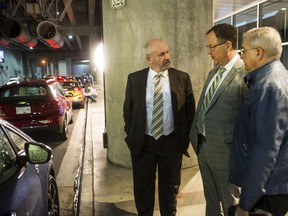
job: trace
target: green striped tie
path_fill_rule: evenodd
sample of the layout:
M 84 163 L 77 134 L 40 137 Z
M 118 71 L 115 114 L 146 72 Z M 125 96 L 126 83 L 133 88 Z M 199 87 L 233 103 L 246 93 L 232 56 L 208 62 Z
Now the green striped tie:
M 156 139 L 155 140 L 159 139 L 163 134 L 163 98 L 162 83 L 160 82 L 160 78 L 162 75 L 162 73 L 158 72 L 154 77 L 155 82 L 154 85 L 154 92 L 153 111 L 152 115 L 151 132 L 152 136 Z
M 204 130 L 205 120 L 205 114 L 210 104 L 212 98 L 221 80 L 222 76 L 226 69 L 224 68 L 226 67 L 220 67 L 213 82 L 210 86 L 205 96 L 204 97 L 203 102 L 200 108 L 198 121 L 197 125 L 198 129 L 198 132 L 203 134 L 204 136 L 205 134 Z

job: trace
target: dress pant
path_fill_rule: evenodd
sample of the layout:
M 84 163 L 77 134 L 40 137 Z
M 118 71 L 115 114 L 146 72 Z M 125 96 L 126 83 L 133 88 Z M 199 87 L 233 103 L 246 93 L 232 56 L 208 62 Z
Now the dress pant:
M 207 144 L 205 138 L 200 134 L 198 140 L 200 140 L 199 147 L 200 147 L 198 155 L 197 155 L 199 167 L 203 183 L 204 193 L 205 198 L 206 202 L 206 216 L 221 216 L 223 215 L 228 216 L 228 210 L 230 206 L 237 204 L 235 197 L 232 195 L 232 189 L 234 193 L 235 191 L 235 196 L 240 194 L 236 194 L 238 187 L 229 184 L 229 173 L 228 160 L 227 165 L 223 166 L 216 166 L 208 155 L 207 152 Z
M 269 212 L 270 213 L 274 216 L 285 216 L 285 215 L 288 211 L 288 195 L 284 194 L 286 195 L 264 195 L 260 200 L 256 201 L 258 202 L 254 205 L 254 211 L 256 211 L 255 209 L 258 209 Z M 269 215 L 268 213 L 267 216 Z
M 143 147 L 139 155 L 132 157 L 134 192 L 135 203 L 139 216 L 153 216 L 155 200 L 155 193 L 156 173 L 158 170 L 158 184 L 159 204 L 161 216 L 172 216 L 176 215 L 176 209 L 177 201 L 176 197 L 178 193 L 181 181 L 182 153 L 178 148 L 175 133 L 169 134 L 171 135 L 161 137 L 157 140 L 150 136 L 146 135 Z

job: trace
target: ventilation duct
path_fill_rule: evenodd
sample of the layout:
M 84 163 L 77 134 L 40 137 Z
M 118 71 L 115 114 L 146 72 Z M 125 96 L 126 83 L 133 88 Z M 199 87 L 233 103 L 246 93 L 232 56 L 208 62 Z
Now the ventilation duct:
M 38 41 L 36 37 L 35 39 L 29 32 L 26 26 L 21 24 L 17 21 L 12 19 L 8 19 L 4 21 L 2 27 L 2 34 L 8 39 L 12 40 L 16 42 L 24 45 L 28 47 L 35 47 Z
M 64 39 L 63 38 L 60 34 L 56 26 L 53 22 L 48 21 L 44 21 L 40 23 L 39 23 L 37 27 L 37 32 L 40 38 L 47 42 L 50 46 L 57 49 L 58 48 L 62 47 L 64 43 Z

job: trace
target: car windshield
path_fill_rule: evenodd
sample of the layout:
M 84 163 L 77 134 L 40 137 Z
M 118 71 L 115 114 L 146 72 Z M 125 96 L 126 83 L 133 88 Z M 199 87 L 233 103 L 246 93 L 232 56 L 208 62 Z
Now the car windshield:
M 61 83 L 65 90 L 72 90 L 76 87 L 78 87 L 78 84 L 75 82 L 63 82 Z
M 17 86 L 9 88 L 8 88 L 3 91 L 1 95 L 1 98 L 13 98 L 18 97 L 35 96 L 43 96 L 47 95 L 47 92 L 44 86 Z

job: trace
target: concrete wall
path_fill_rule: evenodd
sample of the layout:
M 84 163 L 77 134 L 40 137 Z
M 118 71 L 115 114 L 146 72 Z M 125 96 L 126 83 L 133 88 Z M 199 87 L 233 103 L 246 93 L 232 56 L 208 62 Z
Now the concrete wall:
M 2 85 L 8 82 L 11 76 L 12 77 L 17 77 L 17 76 L 21 78 L 23 77 L 23 66 L 22 57 L 21 53 L 17 51 L 13 51 L 3 48 L 0 49 L 3 50 L 4 50 L 5 60 L 5 62 L 1 63 L 0 64 L 1 68 L 0 66 L 0 85 Z
M 213 0 L 183 0 L 179 1 L 171 0 L 147 0 L 143 1 L 137 0 L 127 0 L 126 6 L 118 9 L 112 9 L 109 1 L 102 1 L 103 13 L 103 36 L 104 48 L 105 74 L 106 122 L 108 138 L 108 159 L 114 163 L 126 167 L 131 167 L 131 160 L 129 151 L 124 140 L 125 135 L 124 131 L 123 110 L 124 93 L 128 74 L 148 66 L 145 60 L 145 56 L 142 50 L 144 44 L 147 39 L 154 38 L 163 38 L 169 43 L 171 55 L 172 67 L 188 72 L 191 78 L 196 100 L 197 102 L 208 72 L 212 65 L 211 61 L 207 54 L 205 46 L 205 33 L 213 25 Z M 195 155 L 190 147 L 189 151 L 192 157 L 183 159 L 184 167 L 191 166 L 196 164 Z

